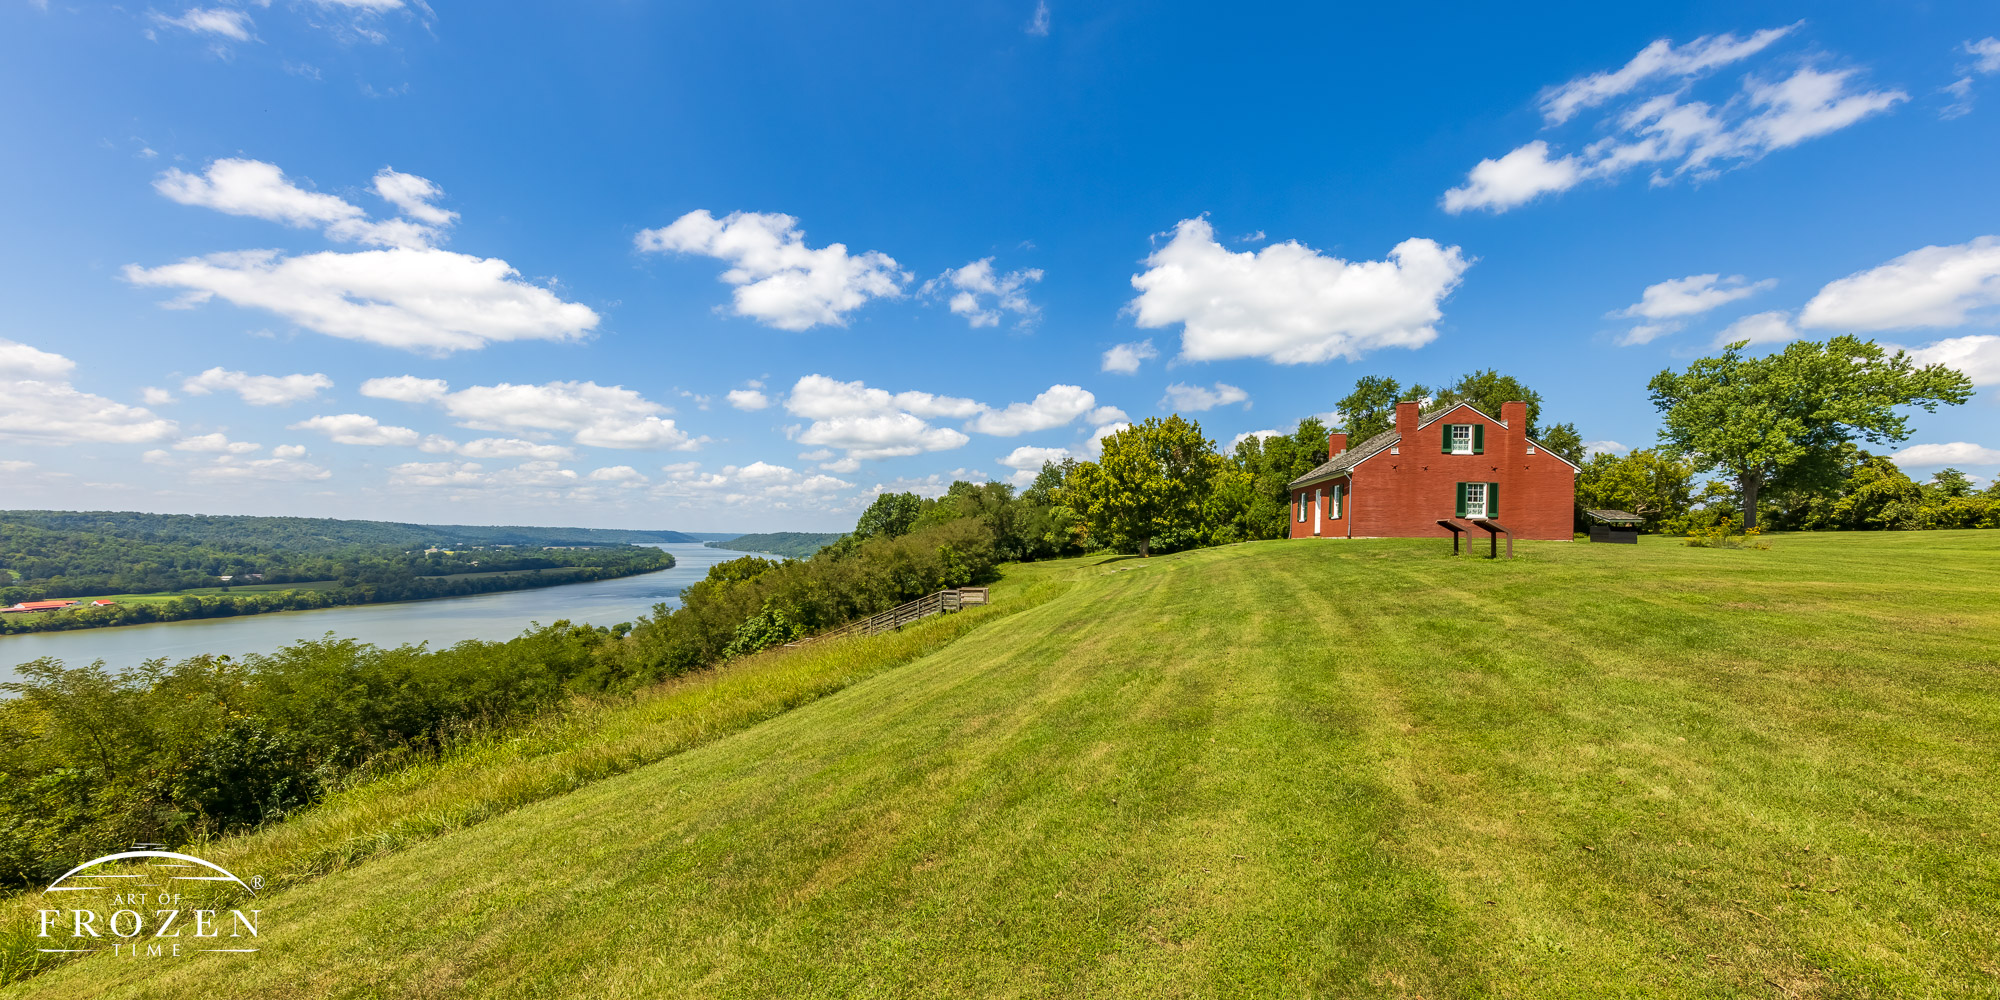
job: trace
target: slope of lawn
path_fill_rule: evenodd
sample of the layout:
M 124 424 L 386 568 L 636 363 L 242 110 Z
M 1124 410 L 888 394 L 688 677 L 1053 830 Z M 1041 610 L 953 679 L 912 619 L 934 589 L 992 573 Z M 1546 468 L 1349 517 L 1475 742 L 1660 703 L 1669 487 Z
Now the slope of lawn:
M 1075 580 L 1046 603 L 986 623 L 940 651 L 730 736 L 265 897 L 261 954 L 125 961 L 93 956 L 13 987 L 34 996 L 695 996 L 1968 997 L 2000 992 L 2000 531 L 1777 537 L 1770 552 L 1548 543 L 1519 545 L 1517 561 L 1451 560 L 1437 541 L 1285 542 L 1036 568 Z

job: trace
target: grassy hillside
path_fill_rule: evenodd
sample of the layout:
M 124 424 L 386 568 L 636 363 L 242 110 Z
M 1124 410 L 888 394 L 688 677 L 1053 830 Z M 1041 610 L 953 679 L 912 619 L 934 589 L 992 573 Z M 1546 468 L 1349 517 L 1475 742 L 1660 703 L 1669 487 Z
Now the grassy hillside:
M 1957 997 L 1992 994 L 2000 980 L 2000 795 L 2000 532 L 1782 536 L 1770 552 L 1532 543 L 1515 562 L 1446 559 L 1438 542 L 1259 543 L 1158 558 L 1086 560 L 1031 568 L 1075 581 L 1045 603 L 986 623 L 938 652 L 721 739 L 265 896 L 261 955 L 126 961 L 92 957 L 14 987 L 32 996 L 1511 996 Z
M 844 533 L 777 532 L 742 535 L 725 540 L 707 542 L 708 546 L 748 552 L 766 553 L 792 558 L 808 558 L 823 547 L 844 537 Z

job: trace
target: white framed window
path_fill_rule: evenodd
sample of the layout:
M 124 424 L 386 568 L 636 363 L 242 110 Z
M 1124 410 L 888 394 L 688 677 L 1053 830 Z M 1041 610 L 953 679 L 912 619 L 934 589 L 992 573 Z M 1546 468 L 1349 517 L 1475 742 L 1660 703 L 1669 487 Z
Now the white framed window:
M 1488 502 L 1487 484 L 1482 482 L 1464 483 L 1465 495 L 1465 516 L 1469 518 L 1483 518 L 1487 516 Z
M 1340 519 L 1343 515 L 1343 503 L 1346 491 L 1345 486 L 1336 484 L 1332 487 L 1330 493 L 1330 519 Z
M 1470 454 L 1474 453 L 1473 426 L 1466 424 L 1455 424 L 1449 426 L 1451 449 L 1451 454 Z
M 1300 523 L 1306 522 L 1308 514 L 1308 503 L 1307 494 L 1302 491 L 1298 494 L 1297 503 L 1296 520 Z

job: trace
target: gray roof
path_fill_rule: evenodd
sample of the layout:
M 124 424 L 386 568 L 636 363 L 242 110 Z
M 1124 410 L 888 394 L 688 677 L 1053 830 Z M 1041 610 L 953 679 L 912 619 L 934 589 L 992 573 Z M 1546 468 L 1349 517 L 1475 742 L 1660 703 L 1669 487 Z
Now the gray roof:
M 1295 488 L 1309 482 L 1345 473 L 1363 458 L 1400 441 L 1400 434 L 1392 429 L 1372 436 L 1358 446 L 1350 447 L 1292 482 L 1288 486 Z
M 1289 483 L 1287 489 L 1296 488 L 1320 480 L 1346 474 L 1363 461 L 1399 443 L 1401 434 L 1393 427 L 1349 448 Z M 1505 421 L 1479 410 L 1468 403 L 1458 402 L 1419 412 L 1417 424 L 1421 427 L 1461 406 L 1470 409 L 1496 424 L 1506 426 Z M 1577 464 L 1550 451 L 1549 453 L 1575 469 Z M 1530 439 L 1529 444 L 1538 444 Z
M 1610 509 L 1587 509 L 1585 514 L 1599 521 L 1610 523 L 1643 522 L 1644 517 L 1620 510 Z
M 1347 449 L 1288 484 L 1288 488 L 1295 488 L 1308 483 L 1346 473 L 1363 460 L 1400 442 L 1400 432 L 1395 427 L 1372 436 L 1357 445 L 1350 445 Z M 1454 404 L 1419 413 L 1419 426 L 1461 404 Z

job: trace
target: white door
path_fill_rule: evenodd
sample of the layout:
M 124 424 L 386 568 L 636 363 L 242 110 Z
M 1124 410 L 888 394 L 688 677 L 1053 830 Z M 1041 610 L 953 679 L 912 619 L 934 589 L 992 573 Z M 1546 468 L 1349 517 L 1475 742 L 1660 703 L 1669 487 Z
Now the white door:
M 1313 533 L 1316 537 L 1321 534 L 1324 513 L 1323 504 L 1323 491 L 1315 488 L 1313 504 Z

